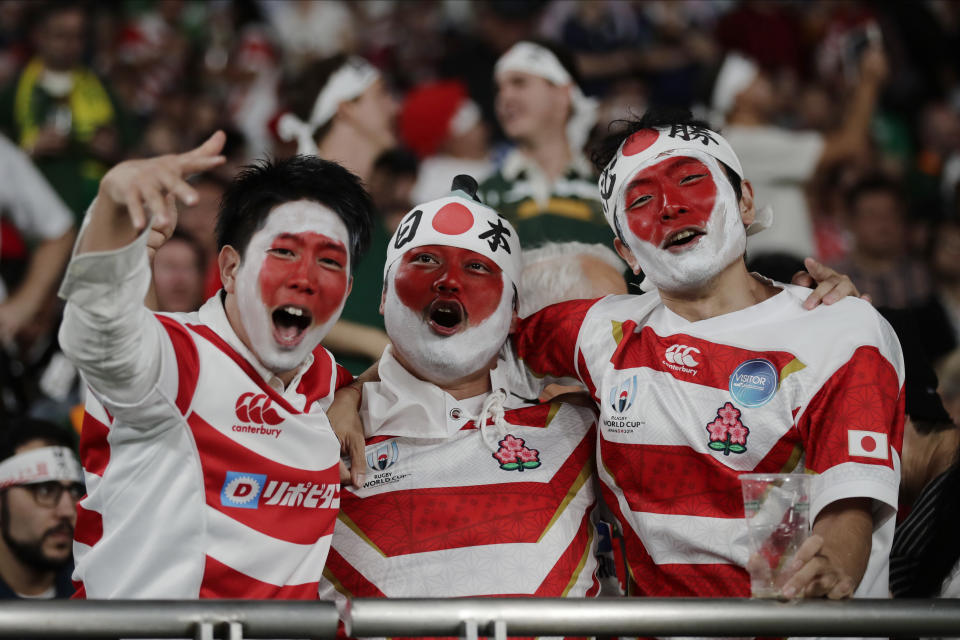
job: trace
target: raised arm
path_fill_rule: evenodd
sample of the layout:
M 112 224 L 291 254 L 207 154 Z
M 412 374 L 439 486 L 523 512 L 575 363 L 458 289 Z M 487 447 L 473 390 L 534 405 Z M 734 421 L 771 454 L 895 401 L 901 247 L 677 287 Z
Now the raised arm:
M 146 398 L 176 384 L 176 367 L 161 367 L 164 358 L 174 358 L 173 350 L 163 328 L 142 303 L 151 279 L 146 248 L 176 222 L 176 198 L 188 203 L 197 196 L 183 178 L 190 173 L 207 169 L 224 162 L 219 153 L 225 138 L 219 132 L 200 147 L 185 154 L 124 162 L 111 169 L 105 176 L 81 232 L 59 294 L 67 301 L 59 336 L 61 348 L 83 373 L 86 381 L 112 411 L 127 411 L 127 423 L 149 422 L 151 416 L 139 406 Z

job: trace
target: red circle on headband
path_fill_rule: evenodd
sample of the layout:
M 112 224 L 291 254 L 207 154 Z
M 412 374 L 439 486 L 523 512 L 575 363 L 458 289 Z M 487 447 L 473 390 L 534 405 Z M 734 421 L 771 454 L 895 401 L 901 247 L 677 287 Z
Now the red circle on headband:
M 655 143 L 659 137 L 660 133 L 657 129 L 643 129 L 631 135 L 627 140 L 623 146 L 622 152 L 624 156 L 631 156 L 639 153 L 645 150 Z
M 446 235 L 459 235 L 469 230 L 474 225 L 474 220 L 473 215 L 469 208 L 456 202 L 445 204 L 433 218 L 432 225 L 435 230 Z

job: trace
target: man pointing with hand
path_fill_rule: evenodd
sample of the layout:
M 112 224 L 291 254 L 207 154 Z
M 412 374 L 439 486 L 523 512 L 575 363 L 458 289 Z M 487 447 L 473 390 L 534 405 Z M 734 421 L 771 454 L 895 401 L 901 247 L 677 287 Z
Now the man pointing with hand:
M 198 197 L 184 177 L 222 164 L 223 135 L 220 131 L 195 150 L 183 154 L 123 162 L 106 174 L 88 214 L 60 292 L 67 304 L 59 341 L 90 387 L 80 449 L 89 493 L 78 506 L 75 551 L 80 594 L 93 598 L 315 598 L 339 504 L 339 445 L 324 414 L 335 389 L 351 378 L 318 343 L 338 318 L 352 281 L 351 270 L 368 242 L 371 202 L 356 177 L 338 165 L 311 156 L 264 162 L 241 171 L 224 196 L 217 225 L 220 275 L 225 287 L 193 314 L 153 314 L 142 305 L 150 278 L 146 247 L 158 245 L 176 222 L 176 200 L 190 205 Z

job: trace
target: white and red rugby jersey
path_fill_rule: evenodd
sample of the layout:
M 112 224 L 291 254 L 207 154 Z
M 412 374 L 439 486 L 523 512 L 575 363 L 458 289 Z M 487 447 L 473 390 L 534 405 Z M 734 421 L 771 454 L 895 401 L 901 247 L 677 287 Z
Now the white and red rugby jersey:
M 692 323 L 665 308 L 656 291 L 642 296 L 616 296 L 554 305 L 520 322 L 516 350 L 535 374 L 555 376 L 577 375 L 587 386 L 601 410 L 598 463 L 605 500 L 623 524 L 633 594 L 649 596 L 749 596 L 748 551 L 739 473 L 748 472 L 804 472 L 816 474 L 810 521 L 831 501 L 864 496 L 874 500 L 874 530 L 870 563 L 855 595 L 886 598 L 889 554 L 898 492 L 903 421 L 903 362 L 894 332 L 868 303 L 851 298 L 807 312 L 801 305 L 809 290 L 779 283 L 785 291 L 747 309 Z
M 219 297 L 213 297 L 195 314 L 155 315 L 166 341 L 158 356 L 169 371 L 137 407 L 112 406 L 97 399 L 110 390 L 89 392 L 79 447 L 89 493 L 79 504 L 74 548 L 79 595 L 91 598 L 258 598 L 315 599 L 339 504 L 339 445 L 324 414 L 336 388 L 352 379 L 321 346 L 314 351 L 311 365 L 282 394 L 264 382 L 263 376 L 210 326 L 223 331 L 226 320 Z
M 362 489 L 344 488 L 329 558 L 320 587 L 320 598 L 342 600 L 346 597 L 588 596 L 597 595 L 595 533 L 589 517 L 596 503 L 591 475 L 594 469 L 595 413 L 590 409 L 557 402 L 507 410 L 502 432 L 490 419 L 481 431 L 459 407 L 464 403 L 448 399 L 459 406 L 451 410 L 440 402 L 435 411 L 451 414 L 448 434 L 410 435 L 417 427 L 390 429 L 369 425 L 366 452 L 367 480 Z M 363 396 L 376 392 L 365 384 Z

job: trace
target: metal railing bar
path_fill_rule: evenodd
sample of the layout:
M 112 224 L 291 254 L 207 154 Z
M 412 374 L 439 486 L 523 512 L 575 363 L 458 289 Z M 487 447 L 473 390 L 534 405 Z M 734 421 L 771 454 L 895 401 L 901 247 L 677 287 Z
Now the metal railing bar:
M 338 621 L 337 609 L 332 602 L 308 601 L 208 600 L 199 601 L 125 600 L 69 600 L 23 601 L 0 601 L 0 637 L 31 638 L 95 638 L 112 637 L 135 638 L 199 638 L 205 635 L 201 623 L 210 623 L 214 637 L 229 639 L 235 633 L 247 638 L 335 638 Z
M 960 637 L 960 600 L 911 600 L 865 599 L 843 601 L 809 600 L 785 602 L 750 599 L 655 599 L 651 598 L 609 599 L 472 598 L 468 599 L 364 599 L 349 600 L 344 621 L 348 634 L 355 637 L 382 637 L 457 636 L 463 633 L 465 620 L 477 622 L 479 635 L 495 636 L 498 622 L 504 623 L 510 636 L 608 635 L 613 636 L 838 636 L 846 637 L 893 636 Z

